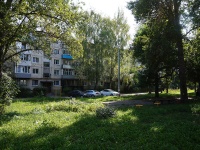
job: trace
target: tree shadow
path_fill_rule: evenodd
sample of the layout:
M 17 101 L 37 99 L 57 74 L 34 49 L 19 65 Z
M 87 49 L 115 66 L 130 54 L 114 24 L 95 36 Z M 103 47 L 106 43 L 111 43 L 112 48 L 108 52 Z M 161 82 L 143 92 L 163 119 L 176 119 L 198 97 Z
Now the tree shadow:
M 1 149 L 35 149 L 39 150 L 68 149 L 66 150 L 83 149 L 87 150 L 90 149 L 127 149 L 176 149 L 196 149 L 200 147 L 199 143 L 200 141 L 199 137 L 200 133 L 195 132 L 200 130 L 200 127 L 192 123 L 191 115 L 188 113 L 189 109 L 188 107 L 183 107 L 181 112 L 179 108 L 173 107 L 169 109 L 165 106 L 162 107 L 146 106 L 141 108 L 129 107 L 117 108 L 117 117 L 105 119 L 99 119 L 93 114 L 85 114 L 76 119 L 78 120 L 69 126 L 65 126 L 62 128 L 58 127 L 54 121 L 44 121 L 37 127 L 33 133 L 28 133 L 26 132 L 22 135 L 15 134 L 10 131 L 1 131 L 3 136 L 0 137 Z M 177 115 L 177 120 L 171 119 L 173 115 Z M 180 122 L 185 118 L 186 119 L 184 123 Z M 186 128 L 189 131 L 185 131 Z

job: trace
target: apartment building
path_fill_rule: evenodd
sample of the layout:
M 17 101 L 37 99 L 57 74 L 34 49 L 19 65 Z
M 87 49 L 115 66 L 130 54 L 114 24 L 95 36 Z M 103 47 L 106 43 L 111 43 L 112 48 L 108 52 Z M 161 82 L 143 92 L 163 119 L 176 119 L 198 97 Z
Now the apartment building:
M 73 88 L 78 87 L 80 88 L 82 86 L 76 74 L 72 64 L 73 64 L 73 57 L 70 55 L 65 46 L 62 42 L 58 42 L 56 43 L 52 43 L 51 46 L 51 53 L 50 58 L 46 56 L 43 51 L 39 50 L 34 50 L 22 52 L 20 58 L 21 59 L 19 62 L 15 63 L 15 66 L 14 77 L 19 85 L 22 86 L 32 89 L 36 87 L 42 86 L 47 88 L 48 89 L 48 93 L 54 93 L 61 90 L 66 87 L 70 87 Z M 19 47 L 23 49 L 29 49 L 28 44 L 18 43 Z

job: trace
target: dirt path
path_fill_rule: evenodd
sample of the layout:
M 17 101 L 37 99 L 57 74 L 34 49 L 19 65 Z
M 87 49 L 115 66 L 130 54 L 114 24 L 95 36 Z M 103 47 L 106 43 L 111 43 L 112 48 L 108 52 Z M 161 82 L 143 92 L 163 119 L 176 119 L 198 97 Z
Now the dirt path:
M 125 100 L 123 101 L 115 101 L 103 102 L 103 104 L 105 104 L 107 106 L 132 106 L 140 104 L 141 105 L 153 105 L 154 104 L 153 101 L 145 100 Z

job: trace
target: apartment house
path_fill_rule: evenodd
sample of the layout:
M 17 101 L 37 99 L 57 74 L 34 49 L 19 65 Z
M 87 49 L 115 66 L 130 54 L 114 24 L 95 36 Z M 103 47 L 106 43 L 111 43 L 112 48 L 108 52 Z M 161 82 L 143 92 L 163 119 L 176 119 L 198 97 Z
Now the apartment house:
M 79 88 L 82 86 L 76 74 L 72 64 L 73 64 L 73 59 L 62 42 L 58 42 L 56 43 L 52 43 L 51 46 L 51 53 L 50 58 L 46 56 L 43 51 L 39 50 L 34 50 L 22 52 L 20 58 L 21 60 L 15 64 L 14 77 L 19 85 L 22 86 L 32 89 L 36 87 L 42 86 L 47 88 L 48 89 L 48 93 L 57 93 L 58 91 L 62 91 L 62 89 L 68 87 L 72 88 L 79 87 Z M 29 49 L 28 44 L 18 43 L 18 47 L 22 48 L 23 49 Z

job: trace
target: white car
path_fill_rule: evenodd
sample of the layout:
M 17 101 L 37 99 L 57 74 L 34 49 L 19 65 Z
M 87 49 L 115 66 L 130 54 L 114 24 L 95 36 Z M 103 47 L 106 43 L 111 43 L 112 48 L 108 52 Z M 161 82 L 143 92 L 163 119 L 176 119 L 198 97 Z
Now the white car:
M 99 91 L 93 90 L 87 90 L 86 92 L 85 90 L 84 96 L 87 97 L 92 97 L 101 96 L 101 93 Z
M 119 96 L 119 93 L 111 89 L 105 89 L 101 91 L 100 90 L 101 95 L 106 96 Z

